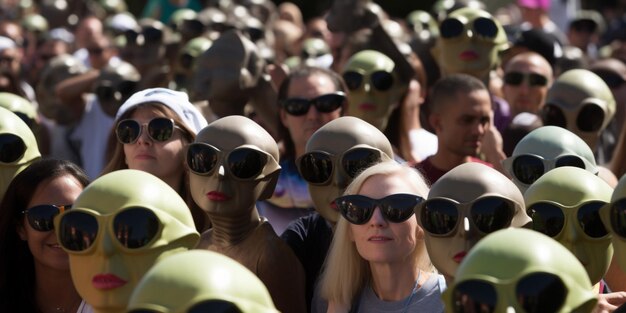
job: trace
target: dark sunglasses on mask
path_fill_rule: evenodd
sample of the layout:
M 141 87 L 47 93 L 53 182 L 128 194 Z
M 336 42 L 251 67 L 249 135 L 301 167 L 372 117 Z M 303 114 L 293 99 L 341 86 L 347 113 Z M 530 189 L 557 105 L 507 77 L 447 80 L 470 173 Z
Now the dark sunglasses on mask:
M 626 198 L 618 200 L 611 204 L 609 211 L 610 223 L 610 227 L 613 229 L 614 233 L 623 238 L 626 238 Z
M 512 71 L 505 74 L 504 79 L 505 84 L 511 85 L 513 86 L 517 86 L 521 85 L 524 81 L 527 81 L 528 85 L 534 87 L 543 87 L 547 85 L 548 79 L 544 76 L 540 74 L 534 73 L 528 73 L 516 72 Z
M 235 178 L 241 180 L 254 180 L 262 173 L 270 157 L 268 154 L 262 151 L 245 147 L 237 148 L 229 152 L 224 157 L 224 152 L 211 145 L 204 143 L 192 143 L 187 147 L 186 161 L 187 165 L 191 172 L 196 174 L 205 176 L 210 175 L 220 166 L 220 161 L 222 160 L 224 167 Z
M 521 154 L 505 159 L 503 162 L 504 168 L 520 182 L 527 185 L 532 184 L 544 174 L 554 168 L 566 166 L 576 167 L 595 172 L 595 166 L 587 161 L 587 160 L 576 155 L 564 155 L 560 156 L 555 159 L 545 159 L 539 156 L 530 154 Z
M 163 31 L 157 28 L 151 27 L 144 27 L 141 32 L 137 32 L 133 30 L 128 30 L 124 32 L 124 35 L 128 44 L 132 43 L 135 44 L 142 45 L 145 43 L 150 43 L 161 42 L 163 38 Z
M 73 206 L 70 204 L 66 205 L 38 205 L 27 209 L 21 212 L 21 213 L 25 215 L 31 227 L 36 230 L 42 232 L 46 232 L 54 230 L 54 225 L 53 221 L 55 216 L 71 208 Z
M 556 237 L 563 232 L 566 221 L 566 211 L 575 211 L 577 223 L 580 229 L 589 237 L 593 239 L 601 238 L 605 237 L 608 233 L 601 219 L 599 211 L 607 203 L 600 201 L 592 201 L 586 202 L 574 208 L 566 208 L 555 202 L 542 201 L 534 203 L 527 208 L 527 214 L 533 219 L 533 229 L 546 235 L 552 237 Z
M 563 305 L 567 296 L 568 290 L 562 280 L 554 274 L 545 272 L 533 272 L 509 284 L 514 284 L 515 295 L 508 297 L 503 295 L 499 295 L 496 286 L 505 284 L 498 284 L 489 281 L 478 279 L 472 279 L 461 281 L 453 287 L 453 306 L 452 311 L 456 313 L 474 312 L 489 313 L 495 312 L 500 297 L 504 299 L 508 298 L 517 300 L 519 306 L 527 313 L 551 313 L 558 312 Z
M 380 199 L 374 199 L 361 195 L 348 195 L 337 198 L 335 202 L 342 216 L 349 222 L 353 224 L 360 225 L 366 224 L 372 217 L 375 208 L 379 208 L 381 213 L 386 220 L 393 223 L 402 223 L 414 215 L 416 207 L 424 200 L 422 197 L 410 194 L 393 194 Z
M 282 106 L 289 115 L 298 116 L 306 115 L 312 104 L 319 113 L 330 113 L 340 108 L 346 101 L 345 93 L 337 92 L 337 93 L 325 94 L 312 99 L 298 98 L 288 98 L 282 101 Z
M 568 124 L 575 123 L 576 128 L 584 132 L 597 132 L 602 126 L 605 116 L 604 110 L 597 104 L 593 103 L 584 103 L 575 110 L 566 112 L 556 105 L 547 103 L 540 112 L 540 115 L 545 125 L 557 126 L 568 129 Z M 575 117 L 575 121 L 571 120 Z
M 19 160 L 24 154 L 27 148 L 23 140 L 19 136 L 12 134 L 8 133 L 0 134 L 0 163 L 9 164 L 13 163 Z
M 116 85 L 118 86 L 112 86 L 112 83 L 108 81 L 102 81 L 95 89 L 95 93 L 98 98 L 101 102 L 116 101 L 120 102 L 124 101 L 130 97 L 134 93 L 137 86 L 137 82 L 131 81 L 123 81 Z
M 418 208 L 419 214 L 419 219 L 425 231 L 435 236 L 450 236 L 460 225 L 464 215 L 468 216 L 470 222 L 480 233 L 487 234 L 509 226 L 515 213 L 515 204 L 509 199 L 496 196 L 487 196 L 477 199 L 471 202 L 462 204 L 452 199 L 444 198 L 432 198 L 427 200 Z M 469 212 L 464 214 L 461 212 Z
M 626 81 L 622 76 L 614 72 L 609 71 L 605 70 L 594 70 L 593 72 L 599 76 L 607 85 L 609 88 L 614 89 L 621 87 Z
M 474 20 L 472 24 L 472 30 L 474 36 L 479 36 L 488 39 L 493 39 L 497 36 L 498 32 L 498 28 L 496 24 L 492 19 L 484 17 L 479 17 Z M 460 36 L 464 33 L 466 25 L 458 19 L 454 18 L 446 18 L 440 25 L 440 36 L 445 39 L 450 39 L 455 38 Z
M 375 71 L 369 75 L 370 82 L 371 86 L 377 90 L 381 91 L 385 91 L 390 89 L 394 82 L 394 78 L 390 72 L 382 71 Z M 363 74 L 353 71 L 347 71 L 342 74 L 347 87 L 351 90 L 357 90 L 363 85 L 365 77 Z
M 380 150 L 369 148 L 358 147 L 348 150 L 339 156 L 335 156 L 323 151 L 312 151 L 304 154 L 296 160 L 296 164 L 301 177 L 311 185 L 326 185 L 330 183 L 334 172 L 339 168 L 352 180 L 355 176 L 363 170 L 383 160 L 383 154 Z
M 123 144 L 132 144 L 136 142 L 140 136 L 145 126 L 147 129 L 148 136 L 153 140 L 159 142 L 165 142 L 171 138 L 176 128 L 179 128 L 172 119 L 162 117 L 158 117 L 151 120 L 146 124 L 142 124 L 135 120 L 131 119 L 126 119 L 119 122 L 116 128 L 116 133 L 118 141 Z
M 190 313 L 205 313 L 209 312 L 214 313 L 241 313 L 242 311 L 233 303 L 226 300 L 214 299 L 206 300 L 194 304 L 187 309 L 182 310 L 179 312 Z M 148 309 L 133 309 L 127 313 L 168 313 L 168 310 Z
M 149 245 L 156 237 L 162 227 L 162 224 L 157 216 L 152 210 L 142 207 L 128 207 L 110 216 L 103 216 L 93 212 L 80 209 L 72 210 L 67 211 L 60 216 L 58 226 L 57 233 L 60 245 L 65 249 L 77 253 L 81 253 L 89 251 L 94 245 L 99 235 L 106 234 L 102 229 L 104 227 L 112 227 L 108 233 L 114 235 L 115 238 L 114 243 L 123 249 L 135 250 L 143 248 Z

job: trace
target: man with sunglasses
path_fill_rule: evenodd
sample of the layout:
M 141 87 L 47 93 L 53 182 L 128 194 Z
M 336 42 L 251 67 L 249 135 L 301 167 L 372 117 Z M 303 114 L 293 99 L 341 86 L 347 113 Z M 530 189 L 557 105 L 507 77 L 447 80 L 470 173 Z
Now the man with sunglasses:
M 515 116 L 523 112 L 527 112 L 537 114 L 545 101 L 548 89 L 552 82 L 553 73 L 551 65 L 540 55 L 534 52 L 524 52 L 513 57 L 506 65 L 504 72 L 503 86 L 502 90 L 504 98 L 509 104 L 511 109 L 511 116 Z
M 278 145 L 268 132 L 252 120 L 238 115 L 234 115 L 221 118 L 213 122 L 199 132 L 194 142 L 188 146 L 186 154 L 186 164 L 189 170 L 189 183 L 193 199 L 208 216 L 212 224 L 212 228 L 203 233 L 197 248 L 218 252 L 234 259 L 256 274 L 267 287 L 277 308 L 284 313 L 298 313 L 306 311 L 303 269 L 295 255 L 284 242 L 280 240 L 267 220 L 259 215 L 256 205 L 257 201 L 269 198 L 272 194 L 280 172 Z

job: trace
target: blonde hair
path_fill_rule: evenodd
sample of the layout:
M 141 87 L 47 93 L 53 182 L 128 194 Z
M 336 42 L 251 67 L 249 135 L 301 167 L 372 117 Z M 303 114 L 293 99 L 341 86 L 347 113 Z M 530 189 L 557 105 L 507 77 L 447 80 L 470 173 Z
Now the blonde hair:
M 340 216 L 320 280 L 322 297 L 331 302 L 349 306 L 360 291 L 371 278 L 369 263 L 361 257 L 356 248 L 355 244 L 350 238 L 350 224 L 346 219 Z M 344 195 L 357 194 L 366 180 L 375 175 L 392 176 L 398 176 L 404 178 L 416 194 L 426 199 L 429 188 L 422 175 L 415 169 L 405 164 L 400 164 L 394 161 L 384 161 L 366 169 L 358 175 L 346 189 Z M 418 242 L 413 252 L 413 256 L 418 268 L 422 270 L 432 272 L 434 268 L 428 256 L 423 236 L 423 231 L 418 225 L 417 230 L 417 238 L 422 238 Z

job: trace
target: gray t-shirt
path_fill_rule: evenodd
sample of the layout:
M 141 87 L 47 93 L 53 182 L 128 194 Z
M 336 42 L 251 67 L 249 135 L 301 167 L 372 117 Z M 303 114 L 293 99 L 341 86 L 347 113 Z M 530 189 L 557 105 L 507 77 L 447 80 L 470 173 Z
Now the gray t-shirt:
M 369 284 L 365 287 L 358 300 L 358 313 L 377 313 L 386 312 L 393 313 L 416 312 L 421 312 L 438 313 L 444 311 L 444 306 L 441 298 L 441 294 L 445 289 L 445 281 L 444 277 L 440 275 L 432 274 L 429 278 L 413 295 L 399 301 L 384 301 L 378 298 Z M 406 304 L 411 296 L 410 303 Z

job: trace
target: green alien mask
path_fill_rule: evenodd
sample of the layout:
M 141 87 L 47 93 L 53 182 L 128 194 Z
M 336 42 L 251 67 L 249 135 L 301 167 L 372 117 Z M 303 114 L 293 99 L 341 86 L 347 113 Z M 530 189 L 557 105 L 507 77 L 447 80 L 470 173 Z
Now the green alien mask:
M 613 189 L 599 177 L 578 167 L 564 166 L 552 170 L 545 174 L 529 187 L 524 196 L 528 214 L 533 220 L 533 228 L 557 240 L 575 255 L 585 268 L 592 283 L 596 284 L 600 281 L 608 269 L 613 253 L 610 235 L 602 223 L 599 212 L 600 208 L 610 202 Z
M 500 23 L 488 12 L 478 9 L 468 7 L 455 10 L 439 24 L 439 36 L 432 50 L 433 55 L 445 75 L 456 73 L 463 73 L 471 75 L 485 81 L 490 71 L 498 64 L 499 53 L 508 47 L 507 37 Z
M 554 126 L 544 126 L 534 130 L 529 133 L 516 145 L 511 157 L 503 161 L 504 168 L 512 178 L 513 182 L 524 192 L 535 181 L 545 173 L 557 167 L 566 166 L 573 166 L 582 168 L 597 176 L 598 170 L 593 153 L 587 144 L 578 136 L 566 129 Z
M 610 205 L 601 208 L 600 213 L 604 224 L 607 230 L 609 230 L 612 235 L 612 245 L 615 250 L 617 260 L 622 270 L 626 271 L 626 174 L 619 181 L 613 192 Z
M 96 312 L 122 312 L 126 307 L 132 291 L 148 269 L 159 259 L 171 254 L 193 248 L 199 240 L 190 211 L 185 202 L 171 187 L 155 176 L 143 171 L 127 169 L 113 172 L 100 177 L 90 184 L 80 195 L 73 205 L 72 209 L 66 211 L 55 219 L 58 241 L 63 248 L 69 255 L 72 280 L 82 298 L 93 307 Z
M 16 114 L 32 129 L 37 118 L 37 114 L 35 106 L 31 102 L 24 98 L 9 92 L 0 92 L 0 106 L 5 108 L 11 111 Z
M 245 313 L 278 313 L 266 288 L 256 275 L 234 260 L 218 253 L 202 250 L 193 250 L 180 253 L 164 259 L 150 269 L 139 283 L 132 295 L 128 307 L 128 313 L 149 311 L 167 313 L 204 312 L 229 312 L 233 311 Z
M 598 138 L 615 113 L 616 105 L 613 95 L 610 89 L 600 77 L 591 71 L 583 69 L 574 69 L 561 74 L 552 85 L 548 91 L 545 104 L 540 113 L 545 125 L 553 125 L 568 129 L 583 139 L 591 148 L 595 150 Z
M 379 130 L 384 131 L 387 125 L 388 119 L 392 112 L 398 105 L 403 94 L 406 89 L 406 85 L 400 82 L 398 77 L 394 71 L 395 64 L 392 59 L 377 51 L 371 50 L 364 50 L 353 55 L 348 61 L 343 70 L 343 76 L 350 91 L 347 112 L 348 115 L 357 117 L 362 119 L 378 128 Z
M 37 142 L 33 133 L 26 123 L 20 119 L 17 115 L 1 106 L 0 109 L 0 188 L 0 200 L 4 195 L 6 189 L 13 178 L 20 172 L 33 162 L 41 158 L 41 155 L 38 149 Z
M 432 187 L 429 193 L 427 201 L 418 207 L 416 214 L 420 225 L 424 229 L 426 245 L 433 265 L 444 275 L 449 278 L 454 276 L 460 263 L 473 246 L 487 234 L 500 229 L 510 227 L 523 227 L 531 221 L 525 211 L 523 196 L 518 188 L 505 176 L 496 170 L 480 163 L 471 162 L 462 164 L 453 169 L 440 178 Z
M 496 232 L 481 240 L 469 253 L 459 268 L 453 284 L 449 285 L 443 296 L 446 312 L 486 312 L 503 313 L 520 312 L 591 313 L 597 302 L 592 290 L 592 286 L 582 266 L 569 251 L 547 236 L 525 229 L 504 229 Z

